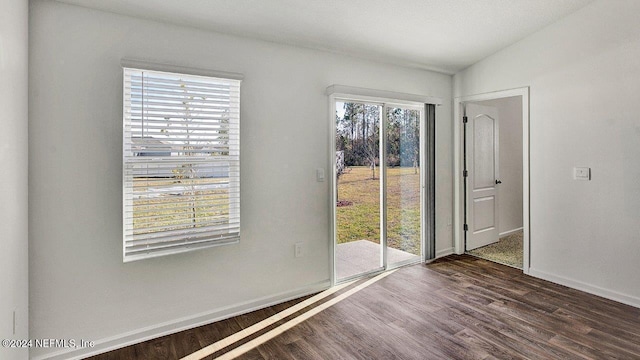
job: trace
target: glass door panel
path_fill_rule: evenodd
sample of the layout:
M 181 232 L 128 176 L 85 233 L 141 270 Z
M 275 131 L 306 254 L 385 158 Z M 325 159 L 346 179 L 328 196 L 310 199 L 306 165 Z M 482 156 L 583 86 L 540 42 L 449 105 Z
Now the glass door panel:
M 424 110 L 421 106 L 380 104 L 345 100 L 335 102 L 335 176 L 335 280 L 339 282 L 382 270 L 420 261 L 423 256 L 423 171 L 420 164 L 424 163 L 421 137 L 424 120 Z
M 336 280 L 341 281 L 383 269 L 380 224 L 381 201 L 380 160 L 380 129 L 382 110 L 382 105 L 359 102 L 336 101 L 336 126 L 335 138 L 336 148 L 336 243 L 335 256 Z
M 420 109 L 385 106 L 386 132 L 385 170 L 386 174 L 386 223 L 387 267 L 394 267 L 420 260 L 422 253 L 422 220 L 421 211 L 422 207 L 421 144 L 420 140 L 422 112 Z

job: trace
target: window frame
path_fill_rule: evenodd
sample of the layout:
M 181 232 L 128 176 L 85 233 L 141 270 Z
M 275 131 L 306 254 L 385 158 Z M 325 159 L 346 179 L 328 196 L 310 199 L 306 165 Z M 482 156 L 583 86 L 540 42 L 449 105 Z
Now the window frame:
M 123 232 L 122 244 L 123 248 L 123 262 L 127 262 L 187 252 L 224 245 L 238 243 L 240 239 L 240 106 L 241 96 L 240 92 L 243 76 L 240 74 L 153 63 L 137 60 L 123 59 L 121 63 L 123 74 L 123 129 L 122 176 L 123 202 L 122 206 Z M 136 239 L 133 232 L 135 228 L 133 224 L 135 213 L 133 202 L 133 191 L 136 166 L 158 163 L 158 158 L 175 156 L 171 149 L 169 153 L 156 151 L 140 156 L 140 150 L 136 154 L 131 126 L 133 119 L 131 96 L 134 90 L 126 88 L 131 85 L 131 72 L 145 72 L 154 76 L 179 77 L 179 81 L 200 80 L 207 80 L 218 83 L 229 83 L 228 97 L 229 109 L 237 109 L 237 113 L 233 111 L 229 113 L 227 125 L 214 130 L 196 129 L 209 135 L 220 135 L 221 131 L 227 130 L 227 152 L 213 154 L 212 149 L 197 158 L 205 166 L 223 170 L 222 179 L 226 171 L 226 202 L 202 199 L 204 206 L 217 210 L 226 211 L 226 229 L 224 224 L 225 216 L 215 215 L 223 220 L 219 230 L 212 231 L 214 226 L 203 221 L 191 229 L 186 225 L 157 225 L 160 231 L 142 234 L 143 240 Z M 167 126 L 167 142 L 176 146 L 178 135 L 168 135 L 189 127 L 186 117 L 183 125 L 178 116 L 172 116 L 171 121 L 177 123 L 176 128 Z M 183 159 L 194 154 L 175 155 L 177 163 L 183 165 L 196 161 Z M 170 231 L 177 232 L 174 237 L 183 237 L 163 243 L 158 238 L 167 237 Z M 137 111 L 140 117 L 139 123 L 144 124 L 144 105 L 139 105 Z M 193 183 L 206 177 L 198 175 L 195 169 L 195 174 L 186 179 Z M 192 96 L 194 89 L 185 90 L 185 96 Z M 217 127 L 224 124 L 223 120 L 214 120 Z M 178 176 L 168 176 L 174 184 Z M 142 133 L 140 143 L 145 143 L 144 131 Z M 149 155 L 149 163 L 140 160 Z M 206 159 L 207 155 L 217 157 L 210 160 Z M 196 199 L 195 191 L 188 195 Z M 150 233 L 157 236 L 144 237 Z M 188 136 L 185 145 L 191 141 Z M 174 205 L 174 200 L 166 202 Z M 223 156 L 228 156 L 228 160 L 224 160 Z M 199 140 L 208 145 L 206 140 Z M 156 220 L 149 220 L 150 225 Z M 148 90 L 143 88 L 141 94 Z M 167 105 L 163 101 L 159 105 Z M 142 248 L 146 245 L 147 252 Z M 150 194 L 144 191 L 143 195 Z M 186 89 L 190 88 L 181 84 Z M 148 241 L 145 245 L 144 238 Z

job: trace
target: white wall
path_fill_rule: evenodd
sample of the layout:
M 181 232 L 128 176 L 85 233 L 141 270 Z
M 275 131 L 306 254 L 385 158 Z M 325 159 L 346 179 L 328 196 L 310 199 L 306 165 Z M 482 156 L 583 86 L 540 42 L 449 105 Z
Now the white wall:
M 499 179 L 503 182 L 498 186 L 499 192 L 498 200 L 499 206 L 499 234 L 506 233 L 523 227 L 523 194 L 522 179 L 523 175 L 522 122 L 522 101 L 520 96 L 477 102 L 482 105 L 496 107 L 499 115 Z
M 438 211 L 438 250 L 453 246 L 447 223 L 451 215 L 451 76 L 393 66 L 338 55 L 263 42 L 126 17 L 53 2 L 34 1 L 31 8 L 30 81 L 30 149 L 31 327 L 32 337 L 82 338 L 110 345 L 186 325 L 221 316 L 327 285 L 329 278 L 329 183 L 315 181 L 315 169 L 329 167 L 329 103 L 324 89 L 333 83 L 442 97 L 445 105 L 437 108 L 438 146 Z M 121 219 L 122 73 L 119 60 L 125 57 L 244 74 L 241 103 L 242 129 L 242 238 L 240 244 L 124 264 L 121 253 Z M 306 256 L 295 259 L 292 245 L 303 241 Z M 34 355 L 51 354 L 58 349 L 39 349 Z M 130 331 L 131 337 L 117 338 Z
M 531 257 L 531 274 L 640 306 L 640 282 L 637 277 L 640 260 L 640 181 L 640 103 L 637 98 L 640 93 L 640 22 L 636 21 L 640 10 L 640 1 L 597 1 L 500 52 L 455 75 L 454 86 L 456 96 L 482 93 L 530 85 Z M 592 181 L 576 181 L 571 178 L 573 166 L 587 166 L 592 168 Z
M 0 78 L 2 82 L 0 89 L 0 106 L 2 113 L 0 120 L 0 162 L 3 176 L 0 190 L 0 339 L 28 339 L 28 216 L 28 185 L 27 181 L 28 161 L 28 148 L 27 144 L 28 124 L 28 4 L 28 0 L 4 0 L 0 14 Z M 0 347 L 0 359 L 27 359 L 29 349 L 17 349 Z M 16 315 L 16 331 L 14 335 L 14 310 Z

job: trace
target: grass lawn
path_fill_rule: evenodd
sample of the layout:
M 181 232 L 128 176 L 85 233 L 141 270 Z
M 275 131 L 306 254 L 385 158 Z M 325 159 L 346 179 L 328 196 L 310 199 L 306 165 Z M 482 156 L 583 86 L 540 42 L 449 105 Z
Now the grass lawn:
M 338 243 L 342 243 L 365 239 L 376 243 L 380 242 L 380 191 L 379 168 L 375 169 L 375 179 L 371 178 L 372 173 L 369 167 L 349 167 L 350 171 L 341 175 L 338 184 L 338 200 L 350 201 L 353 205 L 337 207 L 337 215 Z M 389 247 L 420 255 L 420 175 L 412 168 L 387 168 L 387 243 Z
M 228 223 L 229 207 L 229 196 L 227 188 L 215 188 L 216 185 L 227 183 L 227 178 L 184 179 L 136 178 L 133 183 L 133 209 L 134 213 L 133 222 L 134 234 L 143 234 L 160 231 L 188 229 Z M 156 189 L 157 193 L 151 197 L 143 196 L 139 198 L 139 194 L 146 194 L 150 188 Z

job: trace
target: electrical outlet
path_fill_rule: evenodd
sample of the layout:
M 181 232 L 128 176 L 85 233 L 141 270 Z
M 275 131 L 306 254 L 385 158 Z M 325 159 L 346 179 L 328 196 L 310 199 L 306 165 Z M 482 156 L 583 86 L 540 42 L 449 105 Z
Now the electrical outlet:
M 296 258 L 298 257 L 302 257 L 303 251 L 303 244 L 301 243 L 295 243 L 294 246 L 294 253 Z

